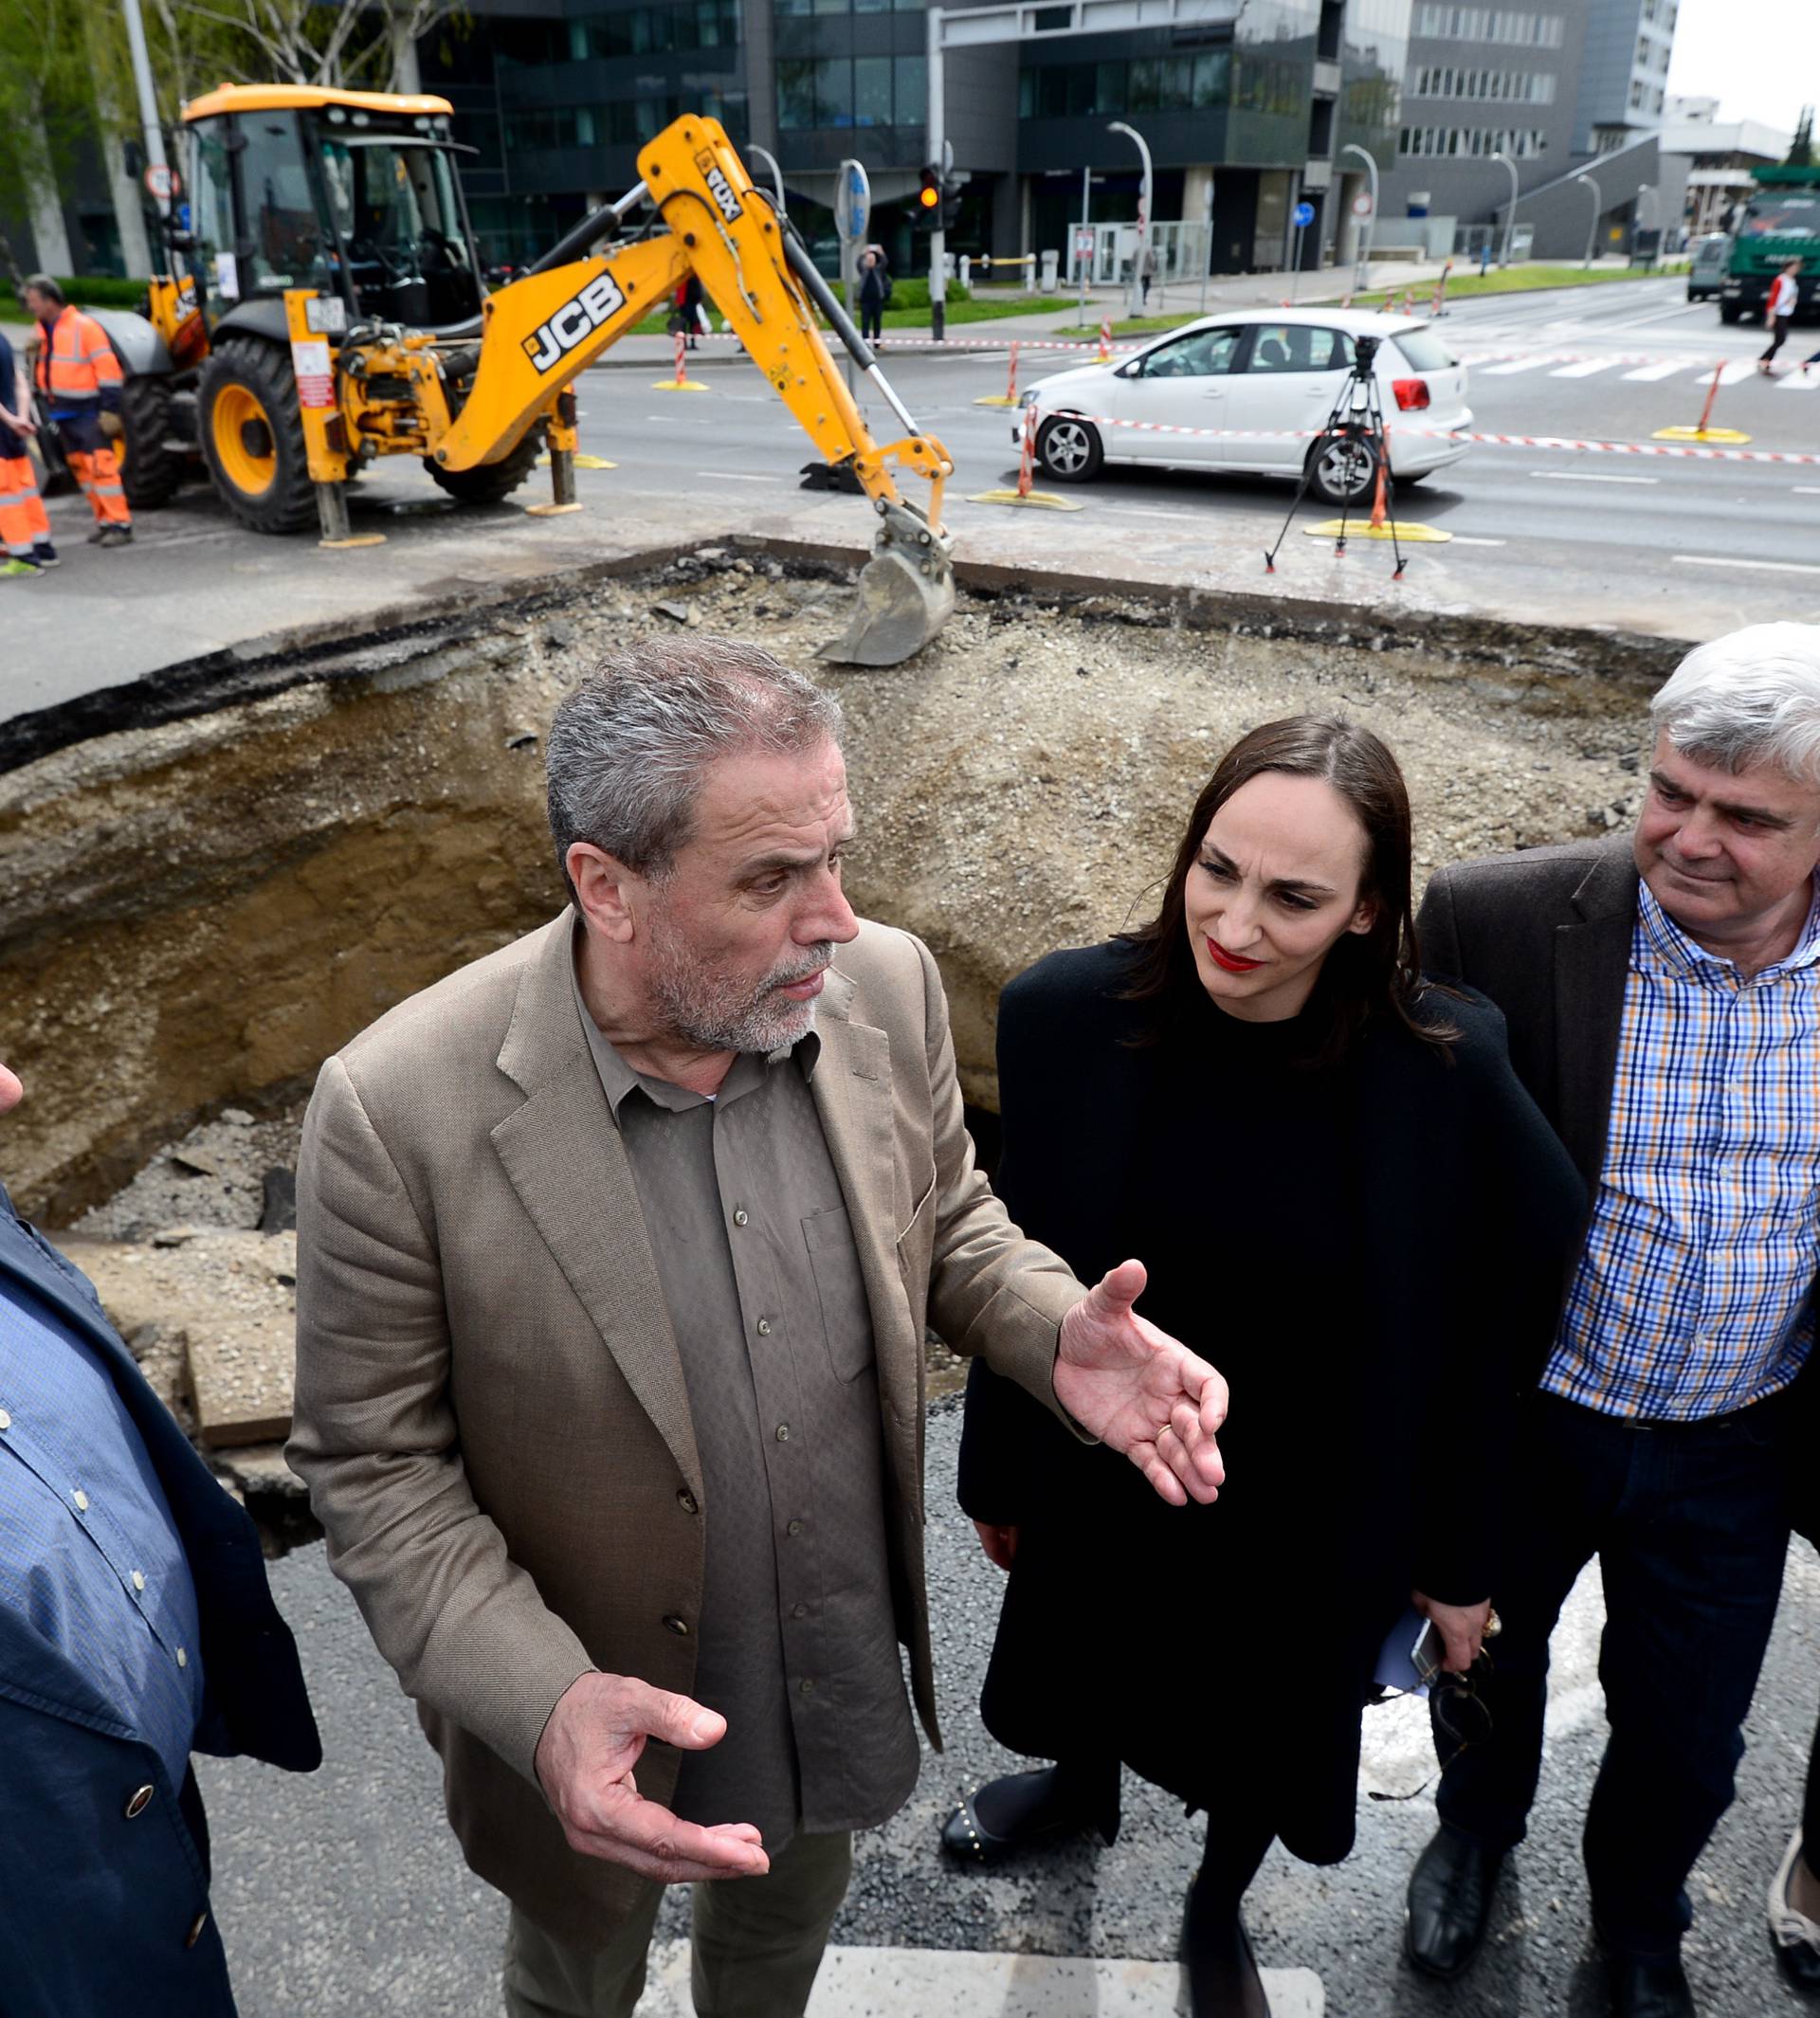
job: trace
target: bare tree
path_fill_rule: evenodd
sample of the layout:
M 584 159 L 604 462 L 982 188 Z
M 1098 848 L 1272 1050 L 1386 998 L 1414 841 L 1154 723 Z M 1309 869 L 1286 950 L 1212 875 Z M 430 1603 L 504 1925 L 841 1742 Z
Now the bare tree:
M 160 11 L 179 33 L 185 17 L 243 37 L 271 81 L 332 87 L 357 85 L 394 91 L 417 88 L 416 41 L 443 21 L 462 11 L 462 0 L 381 0 L 370 7 L 322 5 L 319 0 L 155 0 Z

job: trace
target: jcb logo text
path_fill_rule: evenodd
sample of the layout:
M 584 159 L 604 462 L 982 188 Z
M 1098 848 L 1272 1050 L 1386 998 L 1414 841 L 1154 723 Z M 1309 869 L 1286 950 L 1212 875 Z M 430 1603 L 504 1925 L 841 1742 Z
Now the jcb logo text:
M 610 275 L 603 273 L 589 282 L 576 296 L 560 307 L 523 342 L 525 351 L 539 375 L 548 373 L 591 334 L 624 305 L 625 295 Z
M 710 191 L 726 221 L 730 223 L 738 219 L 743 212 L 731 187 L 719 166 L 709 166 L 704 173 Z

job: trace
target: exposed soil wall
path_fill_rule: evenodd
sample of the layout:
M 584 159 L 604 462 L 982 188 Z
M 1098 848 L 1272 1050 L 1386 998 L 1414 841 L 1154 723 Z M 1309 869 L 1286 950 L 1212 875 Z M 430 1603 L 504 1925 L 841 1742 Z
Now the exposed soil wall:
M 849 772 L 863 832 L 848 884 L 860 908 L 922 934 L 944 967 L 968 1098 L 993 1105 L 992 1020 L 1002 982 L 1052 946 L 1088 941 L 1140 914 L 1215 756 L 1248 725 L 1306 708 L 1340 708 L 1380 729 L 1404 759 L 1417 810 L 1419 864 L 1606 829 L 1633 810 L 1644 693 L 1673 661 L 1594 640 L 1424 635 L 1266 635 L 1268 615 L 1169 598 L 1030 594 L 1011 584 L 964 596 L 955 623 L 916 664 L 888 673 L 830 672 L 812 652 L 837 627 L 844 586 L 751 556 L 711 552 L 643 580 L 601 582 L 543 604 L 481 610 L 291 666 L 248 663 L 245 700 L 224 675 L 204 702 L 152 706 L 162 718 L 66 741 L 43 732 L 0 781 L 0 1050 L 27 1078 L 29 1100 L 7 1125 L 6 1174 L 23 1204 L 58 1225 L 122 1184 L 153 1148 L 228 1102 L 266 1111 L 305 1085 L 323 1056 L 405 994 L 544 920 L 561 900 L 544 821 L 540 731 L 561 691 L 608 642 L 685 624 L 755 639 L 835 687 L 849 712 Z

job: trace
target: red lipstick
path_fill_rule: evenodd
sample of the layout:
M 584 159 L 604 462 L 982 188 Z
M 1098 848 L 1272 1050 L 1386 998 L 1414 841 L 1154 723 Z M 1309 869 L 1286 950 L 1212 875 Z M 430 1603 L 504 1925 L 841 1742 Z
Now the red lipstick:
M 1204 937 L 1210 957 L 1221 970 L 1233 973 L 1246 973 L 1256 970 L 1264 963 L 1232 954 L 1220 945 L 1210 934 Z

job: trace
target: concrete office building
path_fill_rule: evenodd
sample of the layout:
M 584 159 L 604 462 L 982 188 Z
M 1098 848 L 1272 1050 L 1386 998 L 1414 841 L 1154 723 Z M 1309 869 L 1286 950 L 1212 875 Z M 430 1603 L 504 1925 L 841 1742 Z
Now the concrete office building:
M 965 184 L 952 250 L 1002 255 L 1066 248 L 1068 224 L 1080 214 L 1082 168 L 1093 171 L 1092 214 L 1102 221 L 1135 218 L 1139 191 L 1138 159 L 1129 140 L 1105 131 L 1113 118 L 1138 126 L 1153 150 L 1156 219 L 1210 220 L 1215 272 L 1283 265 L 1297 201 L 1313 203 L 1318 220 L 1303 237 L 1303 264 L 1349 254 L 1363 168 L 1339 151 L 1356 142 L 1392 167 L 1412 0 L 1215 0 L 1193 24 L 1062 37 L 956 51 L 946 59 L 946 127 Z M 852 155 L 867 166 L 875 198 L 874 229 L 901 273 L 923 264 L 906 207 L 926 154 L 926 14 L 902 0 L 668 0 L 608 10 L 596 0 L 475 0 L 464 21 L 441 27 L 420 46 L 423 84 L 456 103 L 460 136 L 481 151 L 464 173 L 485 258 L 502 263 L 532 258 L 595 202 L 630 186 L 638 142 L 684 108 L 716 113 L 739 144 L 766 147 L 781 162 L 796 220 L 825 264 L 832 264 L 831 191 L 839 160 Z
M 1676 95 L 1667 100 L 1660 142 L 1664 157 L 1685 161 L 1686 192 L 1684 223 L 1691 238 L 1729 229 L 1735 213 L 1756 187 L 1750 173 L 1753 167 L 1779 164 L 1786 159 L 1793 137 L 1788 132 L 1750 119 L 1720 123 L 1718 100 Z
M 1660 129 L 1665 115 L 1666 76 L 1669 66 L 1679 0 L 1590 0 L 1573 146 L 1576 155 L 1613 153 L 1629 146 L 1636 139 Z

